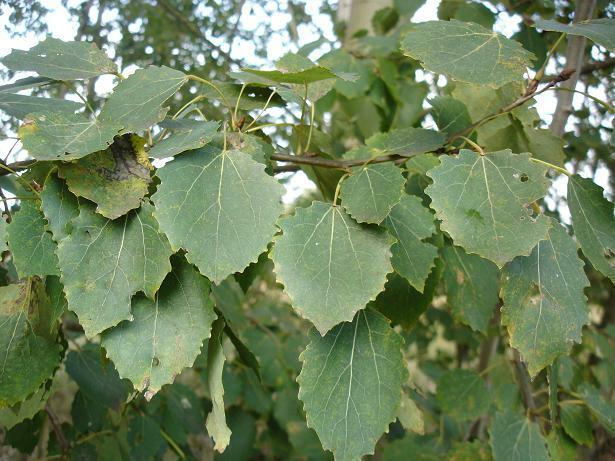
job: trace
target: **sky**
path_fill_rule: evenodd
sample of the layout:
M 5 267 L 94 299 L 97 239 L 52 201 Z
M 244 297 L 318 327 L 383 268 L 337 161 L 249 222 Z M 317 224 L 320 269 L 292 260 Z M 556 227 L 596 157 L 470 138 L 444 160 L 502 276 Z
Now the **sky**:
M 268 47 L 268 60 L 264 61 L 255 57 L 252 42 L 236 40 L 231 53 L 232 57 L 245 60 L 252 66 L 260 66 L 264 68 L 271 68 L 274 61 L 289 51 L 294 51 L 287 41 L 275 36 L 270 40 Z M 41 4 L 51 11 L 48 17 L 51 32 L 51 36 L 68 41 L 74 39 L 78 27 L 77 20 L 69 15 L 61 0 L 41 0 Z M 317 28 L 329 39 L 334 40 L 333 25 L 329 16 L 318 13 L 323 0 L 309 0 L 306 7 L 307 13 L 311 15 L 316 28 L 304 27 L 299 29 L 299 46 L 319 38 Z M 26 33 L 23 37 L 12 38 L 5 29 L 9 19 L 9 14 L 0 14 L 0 58 L 10 52 L 12 48 L 28 49 L 44 38 L 33 33 Z M 257 27 L 262 21 L 269 21 L 274 29 L 284 30 L 289 17 L 285 12 L 268 16 L 264 8 L 256 8 L 249 14 L 241 14 L 241 26 L 247 30 Z M 302 173 L 292 174 L 286 183 L 287 191 L 284 201 L 288 204 L 308 189 L 314 189 L 314 184 Z M 546 123 L 550 122 L 556 103 L 556 95 L 554 91 L 548 91 L 538 96 L 536 107 L 541 117 Z M 509 37 L 517 31 L 520 18 L 499 13 L 495 26 L 495 30 Z M 437 19 L 437 10 L 440 0 L 427 0 L 412 18 L 413 22 L 420 22 Z M 104 75 L 97 83 L 96 90 L 102 94 L 109 92 L 112 88 L 113 77 Z M 610 193 L 608 181 L 608 170 L 604 169 L 598 171 L 595 181 Z M 566 178 L 560 177 L 554 183 L 555 195 L 565 195 Z M 13 143 L 12 140 L 0 140 L 0 154 L 8 151 Z M 68 0 L 68 6 L 79 5 L 83 0 Z M 581 105 L 582 95 L 575 95 L 575 106 Z M 123 75 L 128 75 L 137 68 L 122 69 Z M 564 208 L 562 219 L 567 222 L 567 210 Z M 16 77 L 21 78 L 29 74 L 23 73 Z M 605 95 L 596 94 L 597 98 Z

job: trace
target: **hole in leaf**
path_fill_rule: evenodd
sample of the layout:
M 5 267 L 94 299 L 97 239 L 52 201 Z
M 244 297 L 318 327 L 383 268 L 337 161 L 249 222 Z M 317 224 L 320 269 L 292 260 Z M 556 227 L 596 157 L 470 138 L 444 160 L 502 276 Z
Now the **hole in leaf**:
M 529 179 L 528 175 L 526 173 L 522 173 L 519 178 L 520 181 L 523 182 L 527 182 Z

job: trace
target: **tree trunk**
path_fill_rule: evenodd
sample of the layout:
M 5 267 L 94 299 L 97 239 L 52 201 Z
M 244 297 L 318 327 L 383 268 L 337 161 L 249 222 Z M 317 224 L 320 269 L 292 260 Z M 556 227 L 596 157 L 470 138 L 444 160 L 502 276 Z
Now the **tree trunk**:
M 374 14 L 379 10 L 384 8 L 393 6 L 393 0 L 340 0 L 338 10 L 338 20 L 346 22 L 345 41 L 347 42 L 351 36 L 360 30 L 365 29 L 372 33 L 371 21 Z
M 571 90 L 575 89 L 583 64 L 586 41 L 585 37 L 579 36 L 569 35 L 566 53 L 566 62 L 565 69 L 575 69 L 574 74 L 560 86 Z M 573 109 L 572 105 L 574 93 L 569 91 L 558 91 L 557 104 L 550 127 L 551 132 L 560 138 L 564 133 L 566 123 Z M 577 22 L 592 18 L 596 0 L 577 0 L 573 22 Z

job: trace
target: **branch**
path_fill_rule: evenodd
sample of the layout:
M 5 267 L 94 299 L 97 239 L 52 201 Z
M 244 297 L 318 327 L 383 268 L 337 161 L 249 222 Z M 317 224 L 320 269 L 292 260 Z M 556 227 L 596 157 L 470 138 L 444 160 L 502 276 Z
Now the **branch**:
M 566 53 L 566 59 L 565 70 L 568 69 L 571 74 L 569 80 L 561 87 L 571 89 L 575 89 L 579 76 L 584 57 L 586 39 L 582 36 L 569 35 Z M 566 123 L 572 111 L 573 93 L 564 91 L 559 93 L 557 97 L 557 104 L 550 127 L 551 132 L 556 136 L 562 137 L 564 133 Z M 574 23 L 591 18 L 595 6 L 596 0 L 577 0 L 573 22 Z
M 365 164 L 367 161 L 366 159 L 348 160 L 336 160 L 319 157 L 305 153 L 307 155 L 299 156 L 284 154 L 273 154 L 271 157 L 272 160 L 287 162 L 295 164 L 301 164 L 326 168 L 339 169 L 346 170 L 351 167 Z M 375 158 L 369 162 L 371 164 L 395 161 L 404 161 L 410 158 L 397 155 L 384 155 Z M 289 170 L 281 170 L 285 172 Z
M 581 76 L 591 74 L 597 70 L 610 69 L 611 67 L 615 67 L 615 58 L 609 58 L 602 61 L 597 61 L 583 65 L 579 74 Z M 554 76 L 547 76 L 543 78 L 543 81 L 548 82 L 554 80 L 559 76 L 556 75 Z
M 65 454 L 68 453 L 70 446 L 62 431 L 60 422 L 57 417 L 53 412 L 48 402 L 45 407 L 45 412 L 46 412 L 57 440 L 61 452 Z
M 536 89 L 528 94 L 523 95 L 508 105 L 501 108 L 495 112 L 484 117 L 463 130 L 450 136 L 448 140 L 449 143 L 454 140 L 470 134 L 478 127 L 487 122 L 522 105 L 529 100 L 553 87 L 557 84 L 566 81 L 574 71 L 574 69 L 570 70 L 564 70 L 551 81 L 541 88 L 540 90 L 536 91 Z

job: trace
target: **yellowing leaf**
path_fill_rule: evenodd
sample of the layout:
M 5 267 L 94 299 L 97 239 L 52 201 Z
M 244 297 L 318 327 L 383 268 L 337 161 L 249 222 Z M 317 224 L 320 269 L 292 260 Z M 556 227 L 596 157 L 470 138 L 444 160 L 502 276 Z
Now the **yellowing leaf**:
M 545 237 L 548 227 L 548 219 L 544 216 L 533 217 L 531 206 L 533 202 L 544 196 L 550 184 L 545 176 L 545 169 L 529 161 L 529 154 L 513 154 L 508 150 L 480 155 L 470 150 L 461 150 L 458 156 L 442 156 L 440 165 L 428 171 L 427 175 L 433 179 L 433 184 L 424 190 L 432 199 L 431 207 L 436 211 L 436 215 L 442 222 L 441 228 L 448 233 L 456 244 L 462 247 L 469 253 L 475 253 L 494 262 L 500 267 L 518 255 L 528 255 L 534 246 Z
M 204 340 L 210 337 L 212 324 L 216 318 L 211 300 L 209 299 L 210 285 L 209 281 L 200 275 L 193 266 L 185 262 L 182 258 L 174 257 L 172 270 L 165 279 L 154 301 L 141 296 L 134 297 L 132 304 L 133 319 L 124 321 L 103 334 L 102 343 L 110 359 L 114 362 L 121 377 L 129 379 L 139 391 L 145 391 L 145 397 L 149 400 L 164 384 L 172 383 L 176 375 L 186 367 L 192 366 L 201 349 Z
M 561 354 L 567 354 L 574 342 L 581 342 L 581 328 L 589 322 L 586 298 L 583 291 L 589 284 L 583 269 L 583 263 L 577 255 L 577 245 L 558 222 L 554 221 L 551 225 L 546 240 L 539 242 L 530 256 L 517 258 L 507 265 L 503 273 L 501 296 L 504 303 L 502 309 L 502 324 L 508 327 L 511 345 L 520 351 L 523 359 L 527 362 L 530 375 L 534 376 Z

